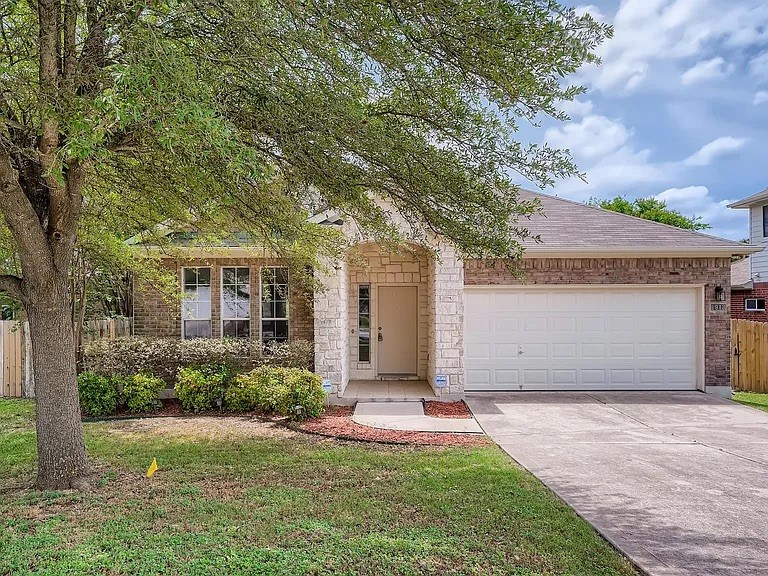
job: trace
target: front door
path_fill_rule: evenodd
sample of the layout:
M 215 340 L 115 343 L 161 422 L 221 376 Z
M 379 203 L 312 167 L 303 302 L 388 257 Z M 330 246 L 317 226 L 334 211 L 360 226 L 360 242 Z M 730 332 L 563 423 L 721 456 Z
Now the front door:
M 377 351 L 378 355 L 377 370 L 379 375 L 416 375 L 418 365 L 418 288 L 414 286 L 379 286 L 378 291 L 378 310 Z

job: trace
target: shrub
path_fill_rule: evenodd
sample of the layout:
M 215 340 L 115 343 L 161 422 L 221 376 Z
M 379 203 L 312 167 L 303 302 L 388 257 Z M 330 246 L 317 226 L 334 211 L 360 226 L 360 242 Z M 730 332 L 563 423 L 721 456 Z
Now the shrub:
M 112 378 L 96 374 L 92 372 L 84 372 L 78 375 L 77 381 L 80 405 L 83 412 L 92 417 L 99 417 L 113 414 L 116 410 L 118 398 L 118 387 L 116 381 Z
M 194 339 L 131 337 L 112 340 L 102 339 L 88 344 L 83 350 L 83 362 L 86 369 L 102 376 L 122 375 L 129 376 L 145 371 L 149 372 L 162 379 L 169 385 L 173 385 L 180 368 L 210 364 L 224 364 L 236 371 L 248 371 L 263 365 L 273 365 L 312 369 L 313 347 L 310 342 L 301 340 L 288 343 L 272 344 L 265 348 L 258 340 L 244 339 Z
M 229 372 L 225 366 L 219 365 L 205 365 L 198 367 L 186 367 L 179 370 L 175 387 L 176 395 L 184 409 L 198 412 L 215 409 L 223 397 L 225 386 L 228 380 Z
M 141 373 L 122 379 L 123 386 L 122 391 L 122 395 L 129 412 L 152 412 L 156 411 L 161 407 L 160 392 L 165 388 L 165 384 L 163 380 L 147 373 Z
M 302 419 L 319 415 L 323 410 L 325 395 L 320 377 L 304 369 L 269 366 L 263 366 L 247 374 L 238 375 L 233 383 L 227 390 L 225 397 L 225 404 L 228 409 L 234 411 L 258 409 L 266 412 L 290 417 L 294 419 Z M 301 411 L 297 413 L 296 406 L 301 406 Z

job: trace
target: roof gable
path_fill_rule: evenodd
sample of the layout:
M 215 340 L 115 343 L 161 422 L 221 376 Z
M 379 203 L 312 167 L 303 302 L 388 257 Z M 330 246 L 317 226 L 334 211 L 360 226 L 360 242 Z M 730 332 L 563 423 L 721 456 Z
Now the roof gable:
M 768 187 L 767 189 L 730 204 L 726 207 L 734 209 L 750 208 L 752 206 L 759 204 L 764 204 L 768 203 Z

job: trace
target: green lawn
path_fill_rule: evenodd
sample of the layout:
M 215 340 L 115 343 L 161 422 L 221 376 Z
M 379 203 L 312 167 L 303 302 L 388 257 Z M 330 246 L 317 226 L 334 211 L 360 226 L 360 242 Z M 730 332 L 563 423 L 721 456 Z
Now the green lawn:
M 32 429 L 32 403 L 0 400 L 0 574 L 172 574 L 177 575 L 412 574 L 545 574 L 618 575 L 637 574 L 629 563 L 534 478 L 517 467 L 496 447 L 466 449 L 381 447 L 347 444 L 302 435 L 266 437 L 262 433 L 221 439 L 221 430 L 167 433 L 135 422 L 86 424 L 87 444 L 102 481 L 92 494 L 34 492 L 22 486 L 30 484 L 34 471 L 34 433 Z M 150 480 L 142 475 L 152 458 L 157 457 L 161 470 Z M 218 421 L 218 426 L 247 426 L 239 421 Z
M 732 399 L 737 402 L 746 405 L 766 411 L 768 411 L 768 394 L 762 393 L 740 392 L 735 392 Z

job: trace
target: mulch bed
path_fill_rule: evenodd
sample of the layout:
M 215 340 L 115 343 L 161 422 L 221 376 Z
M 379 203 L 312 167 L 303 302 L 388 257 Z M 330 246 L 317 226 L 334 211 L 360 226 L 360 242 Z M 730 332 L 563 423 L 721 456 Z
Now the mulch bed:
M 408 444 L 442 446 L 474 446 L 489 445 L 488 437 L 478 435 L 451 433 L 435 433 L 389 430 L 373 428 L 355 423 L 351 419 L 353 408 L 345 406 L 333 406 L 328 408 L 324 414 L 319 417 L 302 422 L 292 426 L 296 430 L 333 437 L 344 440 L 362 441 L 393 444 Z
M 449 402 L 429 401 L 424 401 L 424 411 L 427 416 L 439 418 L 450 418 L 465 419 L 472 418 L 472 414 L 464 401 Z

